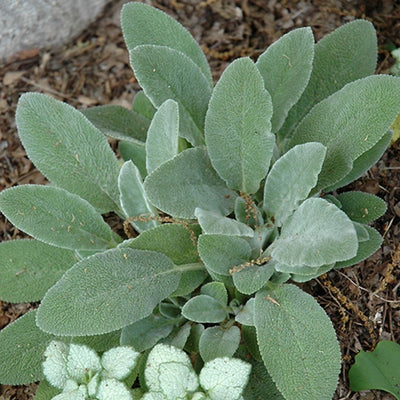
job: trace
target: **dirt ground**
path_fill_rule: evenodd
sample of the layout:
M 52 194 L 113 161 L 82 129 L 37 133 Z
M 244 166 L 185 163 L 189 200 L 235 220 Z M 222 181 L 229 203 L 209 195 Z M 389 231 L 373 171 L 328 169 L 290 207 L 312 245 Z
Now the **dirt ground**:
M 30 183 L 40 184 L 46 181 L 26 157 L 17 136 L 14 117 L 17 100 L 23 92 L 32 91 L 45 93 L 79 108 L 112 103 L 129 107 L 138 85 L 131 71 L 119 24 L 119 12 L 124 0 L 112 1 L 100 18 L 75 40 L 68 45 L 56 51 L 33 49 L 16 54 L 0 67 L 0 190 L 14 185 Z M 380 392 L 352 393 L 348 387 L 347 371 L 354 361 L 354 356 L 361 349 L 370 350 L 382 339 L 400 342 L 400 245 L 400 169 L 399 146 L 395 143 L 365 177 L 353 184 L 353 188 L 378 195 L 388 203 L 388 212 L 374 224 L 384 237 L 383 246 L 377 253 L 361 264 L 344 270 L 330 272 L 325 279 L 316 279 L 304 285 L 304 289 L 316 297 L 332 319 L 341 345 L 343 356 L 343 369 L 334 399 L 394 399 L 390 395 Z M 215 80 L 219 77 L 227 63 L 240 56 L 257 57 L 268 45 L 293 28 L 311 25 L 317 40 L 337 27 L 356 18 L 366 18 L 373 22 L 378 32 L 379 44 L 378 73 L 385 73 L 393 62 L 389 51 L 400 46 L 400 5 L 398 1 L 324 0 L 318 1 L 230 0 L 171 0 L 157 1 L 147 2 L 164 10 L 185 25 L 201 45 L 210 62 Z M 36 304 L 11 304 L 0 301 L 0 330 Z M 26 387 L 0 386 L 0 400 L 32 400 L 35 388 L 34 384 Z M 0 241 L 18 238 L 24 236 L 0 215 Z

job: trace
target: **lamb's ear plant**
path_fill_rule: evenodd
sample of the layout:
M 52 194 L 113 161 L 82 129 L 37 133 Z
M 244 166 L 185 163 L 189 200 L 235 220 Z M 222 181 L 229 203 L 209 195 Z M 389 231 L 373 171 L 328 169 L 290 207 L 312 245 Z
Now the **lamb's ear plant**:
M 371 193 L 336 191 L 364 174 L 381 156 L 392 139 L 390 128 L 400 110 L 400 77 L 374 75 L 377 57 L 377 39 L 372 23 L 361 19 L 348 23 L 315 44 L 311 28 L 294 29 L 272 45 L 255 61 L 245 57 L 230 63 L 214 87 L 208 61 L 190 34 L 165 13 L 140 3 L 128 3 L 122 10 L 122 27 L 133 71 L 143 90 L 135 96 L 131 110 L 112 105 L 80 111 L 39 93 L 23 94 L 19 100 L 16 117 L 19 136 L 30 159 L 50 182 L 46 186 L 27 185 L 10 188 L 0 193 L 0 210 L 17 228 L 34 237 L 0 244 L 0 297 L 8 302 L 42 301 L 38 307 L 0 332 L 0 382 L 7 384 L 23 384 L 41 380 L 36 400 L 65 399 L 59 392 L 67 387 L 83 398 L 105 398 L 99 388 L 104 364 L 98 363 L 116 346 L 143 354 L 127 382 L 113 377 L 127 399 L 239 399 L 331 400 L 337 385 L 342 356 L 332 323 L 320 304 L 299 285 L 329 271 L 353 265 L 373 254 L 380 246 L 383 238 L 369 224 L 386 212 L 385 202 Z M 55 342 L 65 354 L 88 346 L 98 353 L 91 380 L 69 375 L 68 366 L 59 371 L 58 393 L 51 386 L 58 378 L 48 371 L 49 355 Z M 120 217 L 127 236 L 117 235 L 101 216 L 111 212 Z M 119 160 L 109 146 L 107 136 L 119 139 Z M 171 356 L 177 373 L 167 372 L 166 360 Z M 162 385 L 173 378 L 177 384 Z M 179 388 L 179 395 L 168 391 Z

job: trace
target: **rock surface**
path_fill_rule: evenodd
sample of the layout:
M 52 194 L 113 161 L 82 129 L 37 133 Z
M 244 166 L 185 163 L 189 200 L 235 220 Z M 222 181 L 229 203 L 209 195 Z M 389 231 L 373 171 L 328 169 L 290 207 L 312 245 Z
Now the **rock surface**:
M 110 0 L 0 0 L 0 62 L 5 60 L 13 54 L 23 50 L 34 48 L 52 48 L 63 44 L 80 34 L 90 23 L 94 21 L 105 5 Z

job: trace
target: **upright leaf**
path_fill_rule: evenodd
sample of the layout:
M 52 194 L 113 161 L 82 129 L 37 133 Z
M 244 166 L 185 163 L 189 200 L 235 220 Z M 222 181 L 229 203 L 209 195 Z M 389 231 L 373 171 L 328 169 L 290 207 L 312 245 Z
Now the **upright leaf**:
M 132 104 L 132 110 L 142 115 L 151 121 L 153 117 L 156 110 L 149 99 L 144 93 L 142 90 L 135 94 Z
M 296 29 L 288 33 L 267 48 L 265 52 L 261 54 L 256 63 L 256 64 L 264 80 L 265 89 L 270 93 L 273 105 L 272 130 L 274 133 L 278 131 L 284 122 L 290 109 L 299 99 L 307 85 L 311 74 L 314 54 L 314 39 L 311 27 Z
M 281 264 L 286 264 L 290 266 L 302 266 L 319 267 L 323 265 L 352 258 L 356 255 L 358 247 L 358 241 L 356 232 L 352 222 L 347 215 L 333 204 L 320 198 L 312 198 L 303 202 L 282 228 L 281 235 L 272 245 L 272 257 Z
M 105 222 L 95 208 L 82 198 L 63 189 L 51 186 L 31 185 L 22 185 L 5 190 L 0 193 L 0 209 L 9 220 L 18 228 L 37 239 L 51 245 L 72 250 L 102 250 L 116 246 L 119 239 Z
M 118 147 L 119 152 L 121 156 L 124 161 L 132 161 L 137 168 L 138 168 L 141 175 L 144 179 L 147 175 L 146 162 L 146 152 L 145 143 L 135 140 L 125 140 L 119 142 Z
M 284 284 L 273 289 L 265 289 L 256 293 L 255 304 L 255 322 L 260 350 L 266 369 L 285 399 L 292 400 L 331 400 L 337 385 L 341 364 L 341 353 L 334 329 L 329 318 L 314 298 L 293 285 Z M 312 325 L 308 321 L 313 321 Z
M 165 13 L 157 9 L 141 3 L 132 3 L 124 4 L 121 15 L 121 23 L 124 37 L 128 50 L 133 50 L 136 46 L 147 44 L 165 46 L 175 49 L 187 55 L 198 66 L 212 85 L 212 78 L 209 65 L 205 56 L 200 47 L 188 31 L 179 23 Z
M 228 189 L 223 181 L 216 173 L 211 164 L 206 151 L 201 147 L 184 150 L 173 159 L 164 163 L 150 175 L 146 179 L 144 185 L 146 193 L 151 203 L 161 210 L 175 217 L 191 219 L 195 218 L 195 211 L 196 207 L 204 207 L 206 204 L 210 211 L 218 211 L 224 215 L 228 215 L 232 211 L 236 195 L 233 191 Z
M 134 111 L 118 105 L 111 104 L 87 108 L 89 109 L 80 110 L 89 120 L 95 126 L 106 135 L 121 140 L 132 138 L 141 141 L 145 141 L 148 128 L 150 124 L 150 120 L 142 115 Z
M 317 189 L 323 189 L 339 181 L 351 170 L 353 161 L 370 149 L 378 142 L 387 131 L 396 117 L 400 109 L 400 78 L 381 75 L 375 75 L 348 84 L 340 90 L 316 105 L 300 123 L 294 133 L 290 146 L 313 141 L 319 142 L 327 146 L 327 155 L 319 179 Z
M 254 63 L 248 58 L 243 58 L 235 61 L 227 67 L 213 91 L 206 117 L 205 129 L 206 143 L 212 164 L 218 173 L 227 183 L 230 188 L 249 194 L 257 192 L 260 182 L 268 171 L 274 145 L 274 137 L 271 133 L 272 101 L 270 96 L 264 87 L 264 82 L 260 73 Z
M 15 385 L 28 384 L 42 379 L 43 375 L 42 368 L 43 354 L 47 346 L 54 336 L 44 332 L 37 327 L 35 323 L 35 319 L 36 311 L 30 311 L 5 328 L 1 330 L 0 335 L 0 371 L 0 382 L 3 384 Z
M 326 152 L 326 147 L 319 143 L 311 142 L 301 145 L 297 145 L 291 149 L 276 161 L 267 177 L 264 188 L 264 210 L 269 216 L 273 216 L 276 225 L 281 226 L 287 218 L 309 194 L 318 181 L 318 175 L 322 167 Z
M 350 387 L 354 391 L 376 389 L 385 391 L 392 394 L 396 399 L 400 399 L 400 344 L 388 341 L 380 341 L 374 351 L 368 353 L 361 350 L 355 357 L 355 363 L 351 368 L 349 372 Z
M 146 45 L 140 45 L 130 51 L 130 61 L 136 77 L 140 85 L 155 107 L 159 107 L 165 101 L 169 99 L 175 100 L 179 106 L 180 135 L 188 140 L 192 145 L 199 145 L 204 143 L 204 120 L 212 89 L 209 82 L 196 64 L 182 52 L 164 46 Z
M 118 184 L 120 192 L 120 200 L 121 206 L 125 214 L 126 218 L 129 218 L 131 223 L 139 233 L 159 225 L 159 223 L 156 219 L 157 211 L 149 202 L 144 190 L 142 178 L 138 169 L 131 161 L 127 161 L 122 166 L 118 180 Z
M 172 100 L 166 100 L 159 108 L 155 114 L 150 125 L 146 142 L 146 165 L 148 173 L 150 173 L 162 164 L 176 156 L 178 152 L 179 126 L 178 104 Z
M 44 332 L 52 332 L 57 335 L 69 335 L 74 336 L 95 335 L 110 332 L 121 328 L 150 315 L 156 305 L 174 291 L 178 286 L 181 273 L 167 256 L 156 252 L 122 248 L 96 254 L 79 262 L 72 268 L 51 288 L 43 299 L 37 314 L 37 324 Z
M 356 20 L 342 26 L 323 38 L 315 45 L 315 49 L 312 72 L 307 86 L 300 99 L 290 111 L 287 120 L 278 135 L 282 139 L 289 137 L 297 125 L 313 106 L 333 93 L 339 90 L 348 83 L 373 74 L 376 68 L 377 54 L 377 41 L 375 29 L 368 20 Z
M 81 113 L 69 105 L 38 93 L 28 93 L 22 95 L 18 103 L 16 114 L 16 119 L 19 135 L 29 157 L 38 169 L 51 181 L 56 185 L 77 194 L 88 201 L 102 213 L 113 210 L 119 212 L 118 199 L 117 177 L 119 172 L 119 164 L 104 135 Z
M 36 240 L 19 240 L 7 241 L 0 244 L 0 289 L 0 296 L 1 300 L 11 302 L 32 302 L 40 300 L 49 288 L 54 285 L 63 274 L 67 270 L 71 267 L 78 261 L 75 255 L 74 251 L 62 249 L 45 244 Z

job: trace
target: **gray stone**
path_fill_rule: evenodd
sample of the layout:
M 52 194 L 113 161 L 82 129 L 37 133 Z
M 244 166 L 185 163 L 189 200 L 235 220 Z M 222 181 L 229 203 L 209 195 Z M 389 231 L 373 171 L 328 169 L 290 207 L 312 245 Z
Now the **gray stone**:
M 27 49 L 36 48 L 53 48 L 62 45 L 80 34 L 90 23 L 94 21 L 105 5 L 110 0 L 0 0 L 0 61 L 3 61 L 16 52 Z

